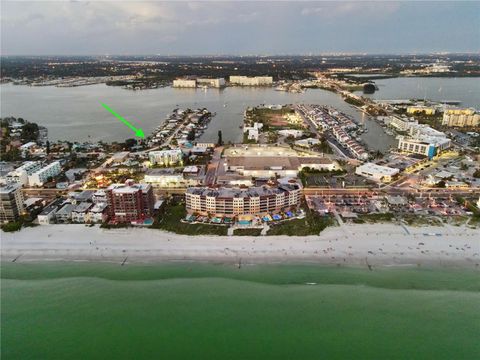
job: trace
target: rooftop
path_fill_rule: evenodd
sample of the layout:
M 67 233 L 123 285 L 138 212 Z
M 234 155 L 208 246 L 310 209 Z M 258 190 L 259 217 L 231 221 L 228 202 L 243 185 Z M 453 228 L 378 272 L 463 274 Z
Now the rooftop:
M 211 197 L 226 198 L 234 198 L 257 197 L 281 194 L 286 192 L 295 190 L 299 189 L 299 184 L 282 184 L 277 187 L 267 186 L 244 188 L 230 188 L 224 187 L 218 188 L 196 187 L 192 187 L 188 188 L 186 192 L 192 194 L 203 196 Z

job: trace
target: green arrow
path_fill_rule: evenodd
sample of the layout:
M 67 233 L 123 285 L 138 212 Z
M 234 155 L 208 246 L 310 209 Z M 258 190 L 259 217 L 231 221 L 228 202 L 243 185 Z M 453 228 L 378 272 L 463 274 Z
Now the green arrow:
M 135 132 L 135 135 L 141 138 L 145 138 L 145 135 L 142 129 L 140 128 L 136 128 L 129 122 L 117 113 L 107 105 L 103 103 L 100 104 L 108 111 L 112 114 L 119 120 L 123 123 L 133 131 Z

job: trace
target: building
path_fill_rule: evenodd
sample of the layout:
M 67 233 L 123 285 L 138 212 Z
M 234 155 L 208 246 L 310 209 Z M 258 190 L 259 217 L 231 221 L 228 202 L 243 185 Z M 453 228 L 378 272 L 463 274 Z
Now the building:
M 85 220 L 85 222 L 90 223 L 101 223 L 107 221 L 108 217 L 107 210 L 107 204 L 105 203 L 96 203 L 98 204 L 94 204 L 94 205 L 86 215 Z
M 393 177 L 399 173 L 399 169 L 392 168 L 385 166 L 378 165 L 374 163 L 366 163 L 357 167 L 355 172 L 356 174 L 378 182 L 383 182 L 387 183 L 392 181 Z
M 28 142 L 22 145 L 21 145 L 19 149 L 21 153 L 24 158 L 29 154 L 33 152 L 37 147 L 37 144 L 34 142 Z
M 433 107 L 424 106 L 418 105 L 420 106 L 408 106 L 406 111 L 407 111 L 408 114 L 420 114 L 431 115 L 435 115 L 436 111 L 437 110 Z
M 241 86 L 268 86 L 272 85 L 274 79 L 270 76 L 257 76 L 253 77 L 243 76 L 230 76 L 229 79 L 230 84 L 233 84 Z
M 248 177 L 264 178 L 281 177 L 293 177 L 297 176 L 298 172 L 307 167 L 312 169 L 332 171 L 339 168 L 336 162 L 327 157 L 309 154 L 294 150 L 286 146 L 275 146 L 253 145 L 252 146 L 236 147 L 228 148 L 224 150 L 224 170 L 227 175 L 233 173 Z
M 124 162 L 128 159 L 130 152 L 126 151 L 121 151 L 123 152 L 118 152 L 113 154 L 111 158 L 109 160 L 110 163 L 119 164 L 123 163 Z
M 173 82 L 173 87 L 178 88 L 195 88 L 197 85 L 197 81 L 194 79 L 175 79 Z
M 148 184 L 134 184 L 133 181 L 127 181 L 124 185 L 120 184 L 114 184 L 109 186 L 106 191 L 108 208 L 108 214 L 110 221 L 118 223 L 128 223 L 140 220 L 144 220 L 152 215 L 155 201 L 152 186 Z
M 442 132 L 432 128 L 430 126 L 423 124 L 411 124 L 409 128 L 409 132 L 410 136 L 415 137 L 419 137 L 423 136 L 434 137 L 445 138 L 446 134 Z
M 315 145 L 321 144 L 321 142 L 319 139 L 315 138 L 306 138 L 308 139 L 303 139 L 295 141 L 294 144 L 297 146 L 306 148 L 310 148 Z
M 148 155 L 150 162 L 153 165 L 170 166 L 174 165 L 183 166 L 183 152 L 179 149 L 174 149 L 172 150 L 151 151 Z
M 76 206 L 75 205 L 70 203 L 67 203 L 61 207 L 56 213 L 55 216 L 57 224 L 58 223 L 66 223 L 72 220 L 72 213 Z
M 100 189 L 96 191 L 95 192 L 92 196 L 92 202 L 95 204 L 103 203 L 107 203 L 107 196 L 105 190 L 101 189 Z
M 181 188 L 189 186 L 194 186 L 199 185 L 200 181 L 197 176 L 198 171 L 191 176 L 192 177 L 188 176 L 188 173 L 182 172 L 176 172 L 171 169 L 152 169 L 147 171 L 144 177 L 144 183 L 150 184 L 154 187 L 165 188 Z
M 223 78 L 216 78 L 212 79 L 206 78 L 198 78 L 196 81 L 199 86 L 202 85 L 216 88 L 220 88 L 225 86 L 225 79 Z
M 471 108 L 466 109 L 449 109 L 445 110 L 442 121 L 442 125 L 450 127 L 472 127 L 479 126 L 480 122 L 480 114 L 476 113 L 475 109 Z
M 278 133 L 279 135 L 287 137 L 292 136 L 290 137 L 298 138 L 302 136 L 303 136 L 304 132 L 302 130 L 288 129 L 282 129 L 284 130 L 279 130 Z
M 30 186 L 42 186 L 46 182 L 47 182 L 49 178 L 53 178 L 61 173 L 61 166 L 59 161 L 56 161 L 40 169 L 28 177 L 28 182 Z
M 398 148 L 402 152 L 418 154 L 426 156 L 431 159 L 439 153 L 444 150 L 450 147 L 451 143 L 450 139 L 442 137 L 430 137 L 426 136 L 416 137 L 409 138 L 411 137 L 398 136 L 399 141 Z
M 71 214 L 72 218 L 72 222 L 79 223 L 83 223 L 87 222 L 88 217 L 87 215 L 90 209 L 94 206 L 92 203 L 88 202 L 81 202 L 74 208 Z
M 41 212 L 37 217 L 38 221 L 40 225 L 46 225 L 54 223 L 56 219 L 56 214 L 58 210 L 59 207 L 63 204 L 63 200 L 61 199 L 57 199 L 52 202 L 46 206 L 45 206 Z
M 403 118 L 396 116 L 391 116 L 389 125 L 397 130 L 402 131 L 408 131 L 411 125 L 415 125 L 419 123 L 417 122 L 419 121 L 408 118 Z
M 293 208 L 299 205 L 301 192 L 298 184 L 294 183 L 288 184 L 280 184 L 277 186 L 268 186 L 244 188 L 230 188 L 224 187 L 215 189 L 206 187 L 198 188 L 192 187 L 187 189 L 186 194 L 186 209 L 189 214 L 196 213 L 204 215 L 224 216 L 247 215 L 257 215 L 277 213 Z
M 8 173 L 5 178 L 7 184 L 13 183 L 17 183 L 23 185 L 28 185 L 28 176 L 32 174 L 41 169 L 42 165 L 39 161 L 26 161 L 23 165 L 16 169 Z
M 249 140 L 253 140 L 257 142 L 258 142 L 260 131 L 263 127 L 263 123 L 261 123 L 255 122 L 252 127 L 244 127 L 243 130 L 247 135 L 247 139 Z
M 0 222 L 4 223 L 18 220 L 19 216 L 24 212 L 23 197 L 20 184 L 8 184 L 8 185 L 0 187 Z

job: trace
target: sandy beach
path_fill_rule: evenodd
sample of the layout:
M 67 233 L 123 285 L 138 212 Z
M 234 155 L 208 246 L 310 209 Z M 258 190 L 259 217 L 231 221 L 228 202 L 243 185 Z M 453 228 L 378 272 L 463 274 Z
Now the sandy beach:
M 368 225 L 362 224 L 328 228 L 319 236 L 299 237 L 277 236 L 254 237 L 248 236 L 184 236 L 152 229 L 113 229 L 109 230 L 81 225 L 54 225 L 29 228 L 13 233 L 1 233 L 1 256 L 3 261 L 109 261 L 127 264 L 131 262 L 180 261 L 202 261 L 243 263 L 308 262 L 328 264 L 372 266 L 404 265 L 423 266 L 456 266 L 470 268 L 479 268 L 480 258 L 480 230 L 463 227 L 410 227 L 393 224 L 380 224 Z

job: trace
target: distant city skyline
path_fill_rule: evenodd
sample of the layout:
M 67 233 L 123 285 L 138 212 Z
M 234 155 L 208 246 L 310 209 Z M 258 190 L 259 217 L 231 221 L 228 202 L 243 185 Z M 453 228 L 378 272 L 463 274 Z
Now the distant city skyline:
M 379 54 L 480 53 L 480 2 L 474 2 L 232 2 L 228 2 L 92 1 L 5 1 L 1 0 L 1 54 L 6 55 L 135 55 L 143 54 L 191 56 L 200 55 L 266 55 Z

